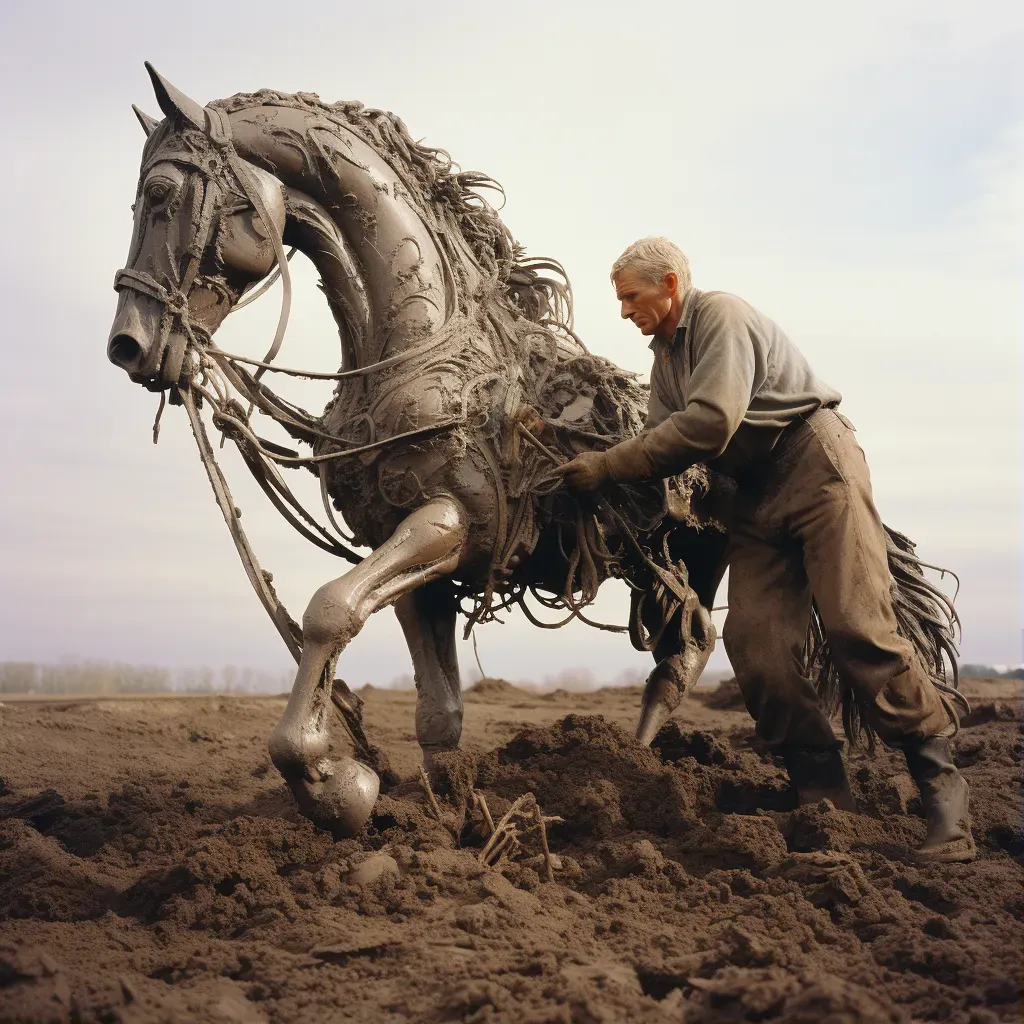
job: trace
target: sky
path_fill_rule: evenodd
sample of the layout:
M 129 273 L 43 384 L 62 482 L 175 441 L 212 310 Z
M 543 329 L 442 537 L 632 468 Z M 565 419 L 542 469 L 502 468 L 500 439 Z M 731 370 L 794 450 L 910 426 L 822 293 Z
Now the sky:
M 398 113 L 415 137 L 447 149 L 463 167 L 488 172 L 506 188 L 503 219 L 531 254 L 559 258 L 573 280 L 577 330 L 592 350 L 645 374 L 650 353 L 633 327 L 619 320 L 607 268 L 628 243 L 646 234 L 667 234 L 689 254 L 696 285 L 738 293 L 782 325 L 821 377 L 839 389 L 872 469 L 876 501 L 886 522 L 914 538 L 924 559 L 959 573 L 964 661 L 1021 663 L 1021 335 L 1024 210 L 1024 8 L 1017 3 L 877 2 L 582 3 L 315 3 L 292 8 L 275 3 L 81 4 L 7 0 L 0 8 L 2 374 L 0 378 L 0 661 L 77 659 L 283 669 L 290 659 L 250 588 L 209 490 L 181 409 L 168 410 L 157 448 L 149 435 L 157 400 L 107 362 L 104 349 L 116 302 L 111 279 L 126 257 L 143 135 L 129 105 L 157 114 L 143 59 L 199 102 L 264 87 L 356 100 Z M 540 632 L 515 615 L 477 631 L 480 658 L 487 674 L 525 680 L 637 678 L 651 663 L 623 638 L 579 626 Z M 343 565 L 292 535 L 229 456 L 224 461 L 254 546 L 294 616 Z M 338 365 L 337 339 L 311 270 L 296 261 L 294 311 L 281 362 L 331 371 Z M 352 684 L 386 684 L 412 671 L 397 622 L 385 608 L 342 655 L 338 673 Z M 272 336 L 278 307 L 270 295 L 229 319 L 217 339 L 229 351 L 263 352 Z M 594 614 L 624 622 L 627 596 L 610 583 Z M 463 671 L 476 670 L 471 645 L 460 644 Z M 711 667 L 729 668 L 720 644 Z

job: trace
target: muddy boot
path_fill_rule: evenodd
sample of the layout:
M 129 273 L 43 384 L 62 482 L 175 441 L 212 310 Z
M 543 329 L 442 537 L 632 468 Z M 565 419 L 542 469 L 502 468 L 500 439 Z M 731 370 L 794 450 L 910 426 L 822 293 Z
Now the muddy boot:
M 971 829 L 969 811 L 969 785 L 955 766 L 949 740 L 943 737 L 932 737 L 919 744 L 899 744 L 905 756 L 910 774 L 919 788 L 925 817 L 927 822 L 927 834 L 923 843 L 915 852 L 918 860 L 941 863 L 974 860 L 977 852 Z
M 829 799 L 837 809 L 856 813 L 856 806 L 846 773 L 840 750 L 836 748 L 812 748 L 786 744 L 779 749 L 797 796 L 798 806 L 816 803 L 823 799 Z

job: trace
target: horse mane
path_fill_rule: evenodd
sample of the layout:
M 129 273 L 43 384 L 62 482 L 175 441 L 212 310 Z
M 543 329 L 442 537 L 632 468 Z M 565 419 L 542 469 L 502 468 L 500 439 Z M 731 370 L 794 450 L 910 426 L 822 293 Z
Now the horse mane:
M 443 218 L 449 230 L 454 229 L 470 250 L 479 270 L 489 277 L 495 294 L 526 319 L 572 337 L 573 305 L 571 286 L 563 266 L 553 259 L 527 257 L 491 204 L 479 192 L 489 190 L 505 195 L 498 181 L 481 172 L 462 170 L 446 150 L 414 141 L 403 121 L 391 112 L 367 107 L 357 101 L 323 102 L 316 93 L 301 92 L 293 94 L 265 89 L 252 93 L 240 93 L 208 104 L 229 114 L 259 106 L 284 106 L 317 112 L 325 121 L 353 132 L 392 164 L 424 217 Z M 463 267 L 466 253 L 443 233 L 438 240 L 457 275 Z

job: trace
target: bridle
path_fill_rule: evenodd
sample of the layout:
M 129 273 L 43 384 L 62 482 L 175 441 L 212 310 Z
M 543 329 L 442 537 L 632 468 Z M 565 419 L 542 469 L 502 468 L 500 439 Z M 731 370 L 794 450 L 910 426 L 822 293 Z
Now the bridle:
M 290 273 L 282 239 L 275 229 L 257 182 L 233 145 L 230 120 L 222 110 L 206 107 L 207 131 L 193 133 L 196 138 L 203 138 L 208 142 L 197 151 L 183 147 L 170 152 L 159 150 L 141 168 L 140 181 L 144 180 L 155 164 L 167 162 L 191 167 L 201 177 L 203 192 L 198 220 L 186 253 L 188 260 L 178 281 L 165 284 L 146 272 L 129 266 L 116 272 L 114 282 L 115 290 L 130 289 L 151 298 L 163 307 L 158 343 L 160 351 L 164 351 L 171 328 L 177 325 L 197 352 L 210 343 L 209 334 L 192 317 L 189 304 L 189 295 L 198 275 L 202 259 L 213 237 L 223 206 L 223 198 L 230 193 L 229 174 L 233 177 L 245 199 L 249 202 L 262 222 L 274 249 L 277 269 L 282 279 L 283 291 L 281 308 L 273 342 L 263 362 L 271 363 L 278 353 L 284 338 L 290 313 L 292 290 Z M 257 381 L 266 370 L 261 366 L 253 376 Z

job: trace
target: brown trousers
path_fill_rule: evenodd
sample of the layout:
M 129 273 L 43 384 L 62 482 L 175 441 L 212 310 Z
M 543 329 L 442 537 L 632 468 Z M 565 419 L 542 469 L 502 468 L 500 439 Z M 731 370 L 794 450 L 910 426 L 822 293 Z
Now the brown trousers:
M 772 746 L 790 743 L 819 749 L 839 745 L 802 663 L 814 595 L 842 682 L 871 704 L 871 725 L 886 742 L 914 741 L 950 733 L 950 718 L 912 645 L 899 635 L 890 597 L 891 583 L 884 530 L 873 501 L 867 464 L 849 423 L 832 410 L 822 409 L 789 430 L 751 479 L 741 480 L 730 547 L 729 611 L 724 630 L 725 646 L 759 737 Z

